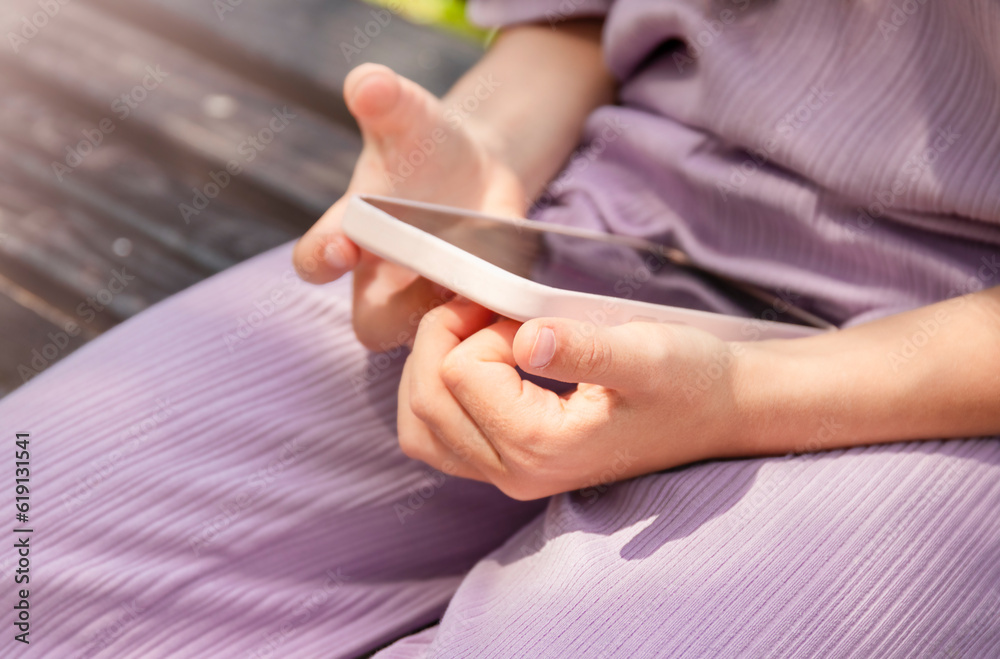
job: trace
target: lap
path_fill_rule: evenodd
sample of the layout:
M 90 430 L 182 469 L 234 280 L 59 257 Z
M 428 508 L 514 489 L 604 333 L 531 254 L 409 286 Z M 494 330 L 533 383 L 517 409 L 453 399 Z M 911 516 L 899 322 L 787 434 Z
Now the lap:
M 990 656 L 1000 651 L 1000 517 L 1000 440 L 986 439 L 888 445 L 793 457 L 704 463 L 615 485 L 554 497 L 545 513 L 472 569 L 457 592 L 440 626 L 386 650 L 384 656 L 518 656 L 529 653 L 551 656 L 682 656 L 687 657 Z
M 142 656 L 174 654 L 272 656 L 353 655 L 432 621 L 449 607 L 440 625 L 390 647 L 386 655 L 702 656 L 983 656 L 998 651 L 1000 523 L 1000 442 L 994 439 L 900 444 L 789 458 L 712 462 L 553 498 L 537 519 L 541 504 L 514 503 L 489 486 L 446 478 L 402 456 L 395 439 L 395 395 L 402 358 L 370 355 L 354 340 L 349 325 L 349 281 L 315 288 L 294 279 L 287 245 L 194 287 L 122 325 L 0 402 L 4 427 L 32 432 L 32 524 L 40 541 L 32 556 L 32 606 L 39 624 L 32 654 Z M 10 554 L 0 557 L 3 579 L 13 578 Z
M 0 402 L 5 429 L 32 432 L 32 523 L 38 543 L 32 554 L 31 603 L 38 621 L 30 650 L 40 656 L 90 656 L 105 651 L 114 656 L 216 655 L 237 656 L 352 656 L 437 619 L 467 569 L 540 511 L 539 505 L 515 503 L 487 485 L 448 478 L 406 458 L 398 449 L 395 433 L 395 396 L 402 359 L 372 356 L 357 343 L 350 328 L 350 282 L 315 287 L 299 282 L 290 266 L 290 246 L 284 246 L 189 289 L 112 330 Z M 2 557 L 6 580 L 14 570 L 8 551 Z

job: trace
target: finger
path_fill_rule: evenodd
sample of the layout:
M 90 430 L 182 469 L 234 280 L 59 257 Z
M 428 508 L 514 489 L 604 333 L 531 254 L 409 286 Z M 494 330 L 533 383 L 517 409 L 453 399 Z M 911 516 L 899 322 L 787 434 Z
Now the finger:
M 440 366 L 440 360 L 457 345 L 477 332 L 491 324 L 495 315 L 492 311 L 466 298 L 460 297 L 439 306 L 432 311 L 427 313 L 419 325 L 417 335 L 420 345 L 414 347 L 415 362 L 420 364 L 422 360 L 439 359 L 434 365 L 436 373 Z
M 297 271 L 303 279 L 312 283 L 326 283 L 343 275 L 357 265 L 361 252 L 341 231 L 341 222 L 348 199 L 352 192 L 360 192 L 362 187 L 368 192 L 386 192 L 377 188 L 382 181 L 380 168 L 371 169 L 378 159 L 372 155 L 422 122 L 441 122 L 439 103 L 429 92 L 415 83 L 396 74 L 389 67 L 373 64 L 362 64 L 351 71 L 345 80 L 344 90 L 345 102 L 357 120 L 365 143 L 347 194 L 335 203 L 299 241 L 294 249 L 293 260 Z M 358 179 L 378 182 L 375 190 L 367 189 L 368 185 L 357 183 Z
M 536 438 L 544 437 L 555 427 L 563 422 L 563 401 L 558 395 L 523 379 L 517 370 L 511 346 L 520 323 L 508 320 L 490 325 L 464 341 L 447 355 L 442 366 L 442 380 L 458 402 L 481 430 L 488 441 L 498 448 L 501 455 L 508 449 L 530 436 Z
M 488 477 L 503 465 L 499 455 L 441 380 L 441 366 L 446 356 L 467 337 L 491 321 L 492 312 L 465 300 L 456 300 L 430 312 L 421 323 L 413 350 L 407 362 L 409 371 L 408 386 L 409 408 L 450 450 L 460 457 L 465 458 L 479 471 Z
M 389 350 L 399 345 L 412 346 L 420 321 L 426 313 L 453 298 L 455 293 L 407 269 L 364 252 L 355 271 L 353 283 L 353 324 L 359 340 L 369 349 L 379 352 Z
M 664 364 L 661 353 L 667 348 L 668 326 L 649 323 L 628 323 L 614 327 L 596 327 L 592 324 L 566 319 L 544 318 L 527 321 L 518 331 L 513 343 L 513 353 L 517 364 L 528 373 L 566 382 L 598 384 L 611 389 L 629 390 L 646 388 L 660 376 L 656 369 Z
M 338 278 L 355 267 L 362 251 L 340 231 L 341 222 L 347 202 L 346 195 L 328 209 L 324 214 L 297 242 L 293 251 L 293 264 L 299 276 L 305 281 L 316 284 L 326 283 Z
M 399 75 L 386 66 L 372 63 L 364 63 L 350 71 L 345 79 L 344 88 L 345 103 L 358 123 L 365 140 L 377 143 L 384 139 L 392 139 L 406 134 L 415 125 L 434 125 L 442 123 L 439 99 L 417 83 Z
M 397 429 L 400 448 L 404 454 L 413 459 L 419 460 L 444 473 L 470 479 L 488 482 L 486 478 L 470 464 L 467 458 L 454 453 L 419 419 L 413 413 L 409 404 L 409 382 L 410 378 L 409 365 L 404 368 L 398 395 Z

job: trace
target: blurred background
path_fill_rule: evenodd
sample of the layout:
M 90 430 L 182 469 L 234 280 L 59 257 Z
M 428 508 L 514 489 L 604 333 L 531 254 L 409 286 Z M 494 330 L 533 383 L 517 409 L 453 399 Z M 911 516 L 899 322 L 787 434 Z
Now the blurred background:
M 299 236 L 345 189 L 360 142 L 355 124 L 344 107 L 340 90 L 347 71 L 365 61 L 381 62 L 441 95 L 480 55 L 489 35 L 466 24 L 462 2 L 455 0 L 152 0 L 4 0 L 0 13 L 3 41 L 0 51 L 0 397 L 38 375 L 81 346 L 154 303 L 247 258 Z

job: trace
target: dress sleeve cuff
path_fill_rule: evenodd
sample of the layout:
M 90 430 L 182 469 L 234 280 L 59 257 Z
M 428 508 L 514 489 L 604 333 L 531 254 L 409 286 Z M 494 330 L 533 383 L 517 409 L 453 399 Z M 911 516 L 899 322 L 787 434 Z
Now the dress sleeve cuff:
M 563 21 L 581 17 L 603 17 L 614 0 L 469 0 L 467 7 L 467 16 L 471 22 L 486 28 L 501 27 L 513 24 L 532 22 L 547 23 L 554 26 Z

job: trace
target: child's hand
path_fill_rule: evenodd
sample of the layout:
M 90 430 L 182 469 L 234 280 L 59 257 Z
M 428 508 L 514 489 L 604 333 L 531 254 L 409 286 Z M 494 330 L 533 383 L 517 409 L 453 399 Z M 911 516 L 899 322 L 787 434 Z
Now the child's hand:
M 521 216 L 526 211 L 526 196 L 516 175 L 494 155 L 477 133 L 466 113 L 455 111 L 421 87 L 382 66 L 367 64 L 355 68 L 345 80 L 345 99 L 362 130 L 364 145 L 346 195 L 335 203 L 295 246 L 294 265 L 303 278 L 313 283 L 327 283 L 354 269 L 354 327 L 359 339 L 370 349 L 383 351 L 413 340 L 420 316 L 431 306 L 440 302 L 445 291 L 408 270 L 382 260 L 352 244 L 340 231 L 341 219 L 350 194 L 379 194 L 444 204 L 508 216 Z
M 401 448 L 408 455 L 448 473 L 490 482 L 515 499 L 532 499 L 619 480 L 707 458 L 727 455 L 727 443 L 742 431 L 735 394 L 739 363 L 729 345 L 702 331 L 682 325 L 630 323 L 609 329 L 562 319 L 537 319 L 521 325 L 509 320 L 490 325 L 493 314 L 474 303 L 456 299 L 425 316 L 405 368 L 399 394 L 398 429 Z M 567 382 L 587 382 L 563 397 L 522 379 L 514 365 L 530 373 Z

